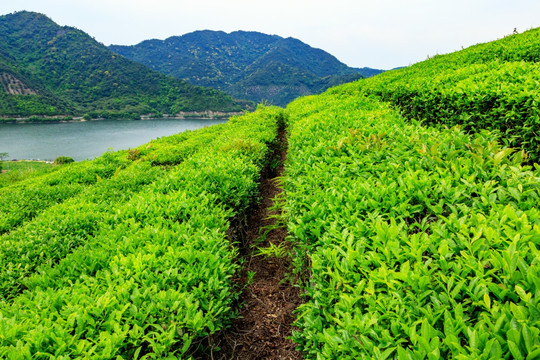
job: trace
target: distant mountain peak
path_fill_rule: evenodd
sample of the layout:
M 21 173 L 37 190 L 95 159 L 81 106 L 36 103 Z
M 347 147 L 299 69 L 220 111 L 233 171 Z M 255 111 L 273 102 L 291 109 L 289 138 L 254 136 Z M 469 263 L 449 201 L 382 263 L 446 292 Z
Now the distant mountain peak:
M 359 69 L 352 68 L 342 63 L 332 55 L 320 49 L 314 48 L 293 37 L 285 38 L 253 31 L 235 31 L 228 33 L 222 31 L 200 30 L 180 36 L 173 36 L 163 40 L 147 40 L 133 46 L 110 45 L 110 49 L 132 60 L 139 62 L 167 75 L 186 80 L 194 84 L 213 87 L 225 91 L 236 98 L 243 98 L 257 102 L 266 101 L 279 105 L 285 105 L 298 96 L 323 92 L 327 87 L 383 72 L 380 70 L 367 68 Z

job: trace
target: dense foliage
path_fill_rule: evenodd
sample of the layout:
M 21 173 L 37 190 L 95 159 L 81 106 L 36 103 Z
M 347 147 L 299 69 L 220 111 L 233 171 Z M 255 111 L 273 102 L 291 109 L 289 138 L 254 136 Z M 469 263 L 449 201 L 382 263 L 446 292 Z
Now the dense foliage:
M 162 75 L 140 64 L 128 60 L 116 54 L 80 30 L 68 27 L 61 27 L 43 15 L 29 12 L 19 12 L 0 17 L 0 73 L 6 73 L 37 93 L 37 95 L 10 95 L 4 91 L 0 93 L 0 115 L 41 115 L 74 114 L 80 115 L 93 112 L 98 116 L 107 117 L 135 117 L 141 114 L 156 113 L 174 114 L 180 111 L 213 110 L 226 111 L 235 111 L 241 109 L 230 96 L 216 90 L 192 85 L 186 82 Z
M 74 159 L 70 157 L 66 156 L 59 156 L 54 160 L 54 164 L 56 165 L 60 165 L 72 163 L 74 162 Z
M 367 94 L 373 94 L 398 106 L 405 116 L 423 121 L 426 124 L 460 125 L 466 130 L 475 131 L 480 128 L 501 131 L 501 140 L 512 147 L 521 147 L 527 150 L 533 161 L 540 162 L 540 93 L 538 85 L 540 81 L 540 29 L 534 29 L 521 34 L 512 35 L 498 41 L 478 45 L 449 55 L 437 56 L 430 60 L 400 70 L 388 72 L 363 82 L 361 86 Z
M 123 46 L 115 45 L 109 46 L 112 50 L 128 58 L 146 65 L 153 69 L 180 79 L 185 79 L 194 84 L 213 87 L 225 91 L 235 97 L 259 102 L 263 101 L 282 106 L 299 96 L 319 93 L 332 86 L 355 80 L 365 76 L 372 76 L 383 71 L 369 68 L 356 69 L 339 62 L 336 58 L 322 50 L 313 48 L 294 38 L 286 38 L 254 32 L 235 31 L 229 34 L 219 31 L 198 31 L 181 36 L 171 37 L 165 40 L 149 40 L 133 46 Z
M 49 207 L 62 202 L 92 187 L 99 181 L 110 178 L 129 164 L 127 160 L 107 155 L 94 161 L 87 161 L 69 165 L 62 169 L 43 176 L 31 178 L 0 189 L 0 234 L 8 232 L 34 217 L 45 209 Z
M 255 113 L 231 120 L 226 124 L 157 140 L 137 149 L 109 154 L 94 161 L 105 163 L 112 161 L 129 163 L 110 178 L 101 180 L 89 189 L 62 203 L 44 210 L 32 221 L 2 237 L 0 244 L 1 289 L 0 314 L 0 357 L 14 359 L 55 357 L 60 358 L 89 357 L 99 359 L 122 358 L 159 358 L 186 357 L 194 340 L 219 331 L 234 313 L 230 308 L 237 295 L 231 279 L 238 266 L 235 262 L 236 250 L 230 243 L 227 234 L 231 219 L 245 211 L 256 195 L 260 172 L 275 141 L 282 110 L 262 107 Z M 176 153 L 165 157 L 173 144 L 177 149 Z
M 538 74 L 536 62 L 538 29 L 522 35 L 510 37 L 369 79 L 335 88 L 322 95 L 294 101 L 287 109 L 290 137 L 284 186 L 286 193 L 283 203 L 285 218 L 295 250 L 296 266 L 306 292 L 305 303 L 298 310 L 297 331 L 294 337 L 307 359 L 537 359 L 540 355 L 540 168 L 528 158 L 538 150 Z M 509 147 L 520 144 L 528 151 Z

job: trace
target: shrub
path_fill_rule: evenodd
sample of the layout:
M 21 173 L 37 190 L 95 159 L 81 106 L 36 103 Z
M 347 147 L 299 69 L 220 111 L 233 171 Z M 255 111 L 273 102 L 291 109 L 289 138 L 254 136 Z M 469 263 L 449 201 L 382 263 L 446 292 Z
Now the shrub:
M 55 165 L 59 165 L 66 164 L 74 162 L 74 159 L 70 157 L 64 156 L 59 156 L 54 161 L 54 163 Z

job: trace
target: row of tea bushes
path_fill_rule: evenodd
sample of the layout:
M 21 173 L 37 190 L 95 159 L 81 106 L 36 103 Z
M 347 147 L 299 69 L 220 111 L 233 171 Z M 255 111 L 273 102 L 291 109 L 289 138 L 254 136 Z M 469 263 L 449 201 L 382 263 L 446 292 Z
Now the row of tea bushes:
M 77 195 L 89 187 L 93 186 L 99 179 L 107 179 L 129 164 L 128 160 L 105 155 L 102 160 L 87 161 L 68 165 L 61 169 L 52 173 L 29 179 L 0 189 L 0 235 L 10 231 L 36 216 L 44 209 Z
M 540 160 L 540 93 L 539 89 L 540 79 L 540 63 L 516 62 L 503 63 L 492 62 L 465 66 L 455 70 L 443 71 L 429 77 L 421 71 L 422 67 L 405 69 L 400 73 L 398 81 L 386 82 L 385 76 L 381 76 L 378 81 L 366 82 L 365 90 L 397 106 L 406 117 L 420 120 L 424 123 L 430 125 L 440 124 L 449 126 L 460 125 L 466 130 L 472 132 L 482 129 L 489 129 L 501 132 L 501 138 L 508 146 L 525 148 L 534 162 Z
M 42 265 L 36 274 L 26 279 L 27 290 L 10 301 L 0 303 L 0 357 L 13 359 L 43 357 L 68 358 L 85 357 L 97 359 L 126 358 L 188 358 L 194 340 L 219 331 L 235 313 L 230 308 L 237 295 L 231 279 L 238 266 L 235 262 L 236 250 L 227 235 L 231 218 L 244 212 L 256 196 L 260 174 L 275 141 L 282 110 L 275 108 L 261 108 L 255 113 L 230 120 L 209 143 L 134 196 L 126 203 L 115 208 L 114 215 L 104 218 L 97 232 L 82 245 L 54 266 Z
M 305 303 L 299 307 L 294 338 L 307 359 L 499 359 L 503 358 L 532 359 L 540 356 L 540 250 L 540 169 L 521 165 L 525 154 L 497 144 L 497 135 L 484 130 L 470 136 L 458 128 L 433 129 L 405 119 L 397 112 L 375 98 L 363 96 L 358 84 L 341 86 L 319 96 L 300 99 L 289 105 L 289 150 L 283 182 L 286 195 L 283 205 L 285 219 L 296 254 L 296 269 L 304 280 Z
M 478 45 L 446 55 L 438 55 L 431 59 L 399 70 L 387 72 L 356 84 L 368 94 L 374 94 L 398 107 L 406 117 L 422 121 L 427 124 L 462 125 L 465 130 L 472 132 L 482 129 L 501 131 L 501 141 L 512 147 L 521 147 L 528 152 L 533 162 L 540 162 L 540 93 L 539 89 L 540 75 L 540 29 L 533 29 L 522 34 L 509 36 L 500 40 Z
M 209 136 L 215 138 L 223 132 L 219 126 L 203 129 L 198 132 L 185 132 L 166 138 L 157 139 L 141 147 L 143 151 L 135 150 L 107 153 L 92 162 L 60 172 L 58 176 L 67 173 L 66 179 L 59 178 L 57 185 L 45 184 L 47 178 L 40 180 L 39 184 L 43 187 L 54 189 L 55 185 L 61 189 L 71 186 L 78 186 L 82 189 L 79 194 L 49 207 L 42 208 L 38 215 L 32 220 L 0 237 L 0 298 L 6 300 L 16 296 L 25 287 L 23 283 L 24 279 L 42 265 L 47 266 L 54 266 L 70 252 L 84 244 L 98 232 L 107 219 L 114 216 L 118 208 L 125 205 L 135 193 L 148 191 L 148 186 L 171 170 L 173 166 L 207 146 Z M 111 169 L 120 162 L 126 163 L 124 167 L 118 167 L 112 176 L 102 178 L 95 174 L 89 174 L 96 178 L 96 182 L 85 188 L 78 183 L 73 184 L 73 173 L 88 178 L 88 174 L 84 174 L 84 169 L 97 164 L 106 164 Z M 183 157 L 178 156 L 167 167 L 155 166 L 153 161 L 168 144 L 174 144 L 183 150 Z
M 126 151 L 108 152 L 95 160 L 79 162 L 66 165 L 52 173 L 32 178 L 0 189 L 0 235 L 11 231 L 26 222 L 32 219 L 50 207 L 77 196 L 81 194 L 95 192 L 91 188 L 97 183 L 118 175 L 135 160 L 148 162 L 153 166 L 174 166 L 208 144 L 220 131 L 222 125 L 218 125 L 201 129 L 197 132 L 187 131 L 169 137 L 159 138 L 137 148 Z
M 31 221 L 0 237 L 0 299 L 7 300 L 16 296 L 24 289 L 23 281 L 28 276 L 34 273 L 39 266 L 43 264 L 54 265 L 72 251 L 83 244 L 103 227 L 103 222 L 113 216 L 117 208 L 123 205 L 134 195 L 142 191 L 161 176 L 166 174 L 165 169 L 150 167 L 148 163 L 138 163 L 131 165 L 115 176 L 97 183 L 89 189 L 63 202 L 45 209 Z

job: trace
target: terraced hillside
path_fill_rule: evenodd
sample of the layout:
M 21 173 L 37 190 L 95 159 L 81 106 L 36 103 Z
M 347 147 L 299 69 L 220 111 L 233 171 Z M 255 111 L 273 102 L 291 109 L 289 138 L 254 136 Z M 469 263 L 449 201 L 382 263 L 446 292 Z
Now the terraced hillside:
M 284 175 L 278 180 L 284 191 L 277 199 L 281 215 L 272 215 L 278 225 L 286 226 L 288 245 L 272 244 L 257 251 L 271 257 L 290 257 L 295 265 L 287 279 L 301 288 L 304 303 L 296 311 L 294 340 L 305 359 L 539 359 L 540 353 L 540 167 L 538 163 L 539 28 L 382 75 L 333 88 L 323 94 L 296 100 L 285 109 L 264 107 L 224 124 L 157 140 L 136 149 L 107 154 L 91 162 L 78 163 L 0 188 L 0 358 L 191 358 L 199 356 L 201 347 L 210 358 L 219 358 L 219 336 L 228 336 L 228 344 L 236 344 L 230 332 L 222 335 L 238 312 L 241 281 L 252 282 L 256 274 L 238 271 L 247 264 L 238 249 L 245 217 L 256 199 L 262 168 L 276 166 L 269 155 L 276 150 L 278 127 L 284 122 L 289 136 Z M 264 353 L 276 346 L 275 339 L 256 338 Z M 270 287 L 279 288 L 279 278 Z
M 283 184 L 287 195 L 283 203 L 286 223 L 295 249 L 296 271 L 302 279 L 306 302 L 298 309 L 295 339 L 307 359 L 537 359 L 540 355 L 540 168 L 538 164 L 540 124 L 539 120 L 538 55 L 540 29 L 430 60 L 408 68 L 332 89 L 320 96 L 304 98 L 293 103 L 287 109 L 289 128 L 289 152 Z
M 428 125 L 462 126 L 465 130 L 474 132 L 480 129 L 487 129 L 501 133 L 499 140 L 510 147 L 521 147 L 528 152 L 533 161 L 540 162 L 540 102 L 538 89 L 540 81 L 540 29 L 536 28 L 519 35 L 508 36 L 498 41 L 477 45 L 456 53 L 440 56 L 398 71 L 388 72 L 362 83 L 360 87 L 364 93 L 376 95 L 381 99 L 397 106 L 407 118 L 417 119 Z
M 12 201 L 25 202 L 1 212 L 6 218 L 0 242 L 1 287 L 0 292 L 0 357 L 8 359 L 51 356 L 67 358 L 164 358 L 185 355 L 193 350 L 191 342 L 219 331 L 235 313 L 230 310 L 238 292 L 231 279 L 238 267 L 235 259 L 237 250 L 229 241 L 230 221 L 244 212 L 257 194 L 257 182 L 277 133 L 281 110 L 268 108 L 240 118 L 232 119 L 228 123 L 157 140 L 136 149 L 107 154 L 95 160 L 66 166 L 62 170 L 2 189 L 2 201 L 8 193 Z M 40 198 L 30 213 L 24 208 Z

